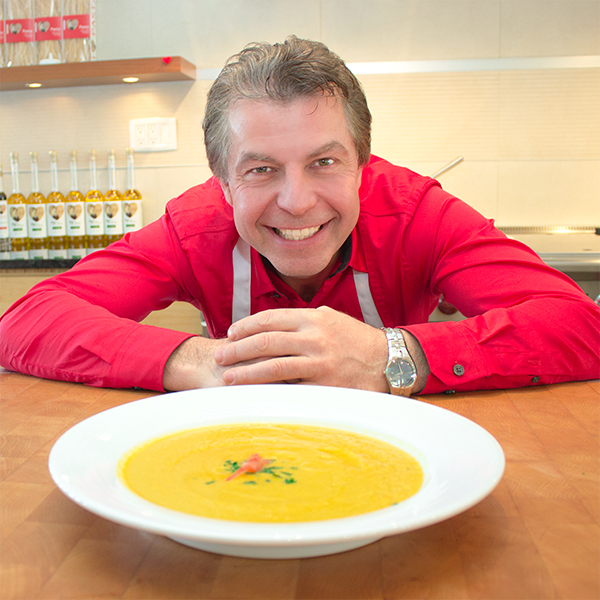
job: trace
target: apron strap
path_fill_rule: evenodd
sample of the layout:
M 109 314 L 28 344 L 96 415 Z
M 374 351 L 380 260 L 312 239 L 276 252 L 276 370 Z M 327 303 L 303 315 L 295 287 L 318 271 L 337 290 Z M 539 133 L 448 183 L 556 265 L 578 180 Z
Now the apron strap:
M 240 237 L 233 251 L 233 290 L 232 313 L 232 324 L 243 318 L 250 315 L 251 307 L 251 254 L 249 244 Z
M 233 323 L 251 314 L 251 252 L 249 244 L 240 237 L 233 251 L 233 286 L 232 319 Z M 353 275 L 357 294 L 364 322 L 374 327 L 381 328 L 383 324 L 377 310 L 370 290 L 368 273 L 359 272 L 353 269 Z
M 376 307 L 370 290 L 368 273 L 359 272 L 353 269 L 353 273 L 355 285 L 360 307 L 362 312 L 364 322 L 374 327 L 379 328 L 383 327 L 383 324 Z

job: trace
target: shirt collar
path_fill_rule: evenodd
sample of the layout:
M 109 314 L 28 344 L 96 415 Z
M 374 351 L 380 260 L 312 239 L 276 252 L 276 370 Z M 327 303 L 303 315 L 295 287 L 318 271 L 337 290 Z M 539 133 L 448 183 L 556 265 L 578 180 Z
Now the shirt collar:
M 256 298 L 266 295 L 275 296 L 279 293 L 269 274 L 270 270 L 268 266 L 270 263 L 267 258 L 261 255 L 253 248 L 251 249 L 252 263 L 252 277 L 251 292 L 252 296 Z M 345 270 L 350 264 L 354 262 L 356 242 L 356 230 L 353 230 L 351 234 L 342 245 L 341 249 L 342 253 L 338 264 L 334 271 L 326 279 L 330 279 Z M 288 286 L 275 275 L 273 276 L 282 291 L 288 292 Z

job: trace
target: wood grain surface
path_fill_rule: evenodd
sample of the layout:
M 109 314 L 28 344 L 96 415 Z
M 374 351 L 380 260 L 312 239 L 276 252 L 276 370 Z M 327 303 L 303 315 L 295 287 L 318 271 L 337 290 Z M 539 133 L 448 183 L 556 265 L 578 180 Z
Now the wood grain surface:
M 600 381 L 513 390 L 430 396 L 423 401 L 445 407 L 480 424 L 499 440 L 507 459 L 506 473 L 493 493 L 470 510 L 436 525 L 384 539 L 353 551 L 325 557 L 294 560 L 254 560 L 221 556 L 188 548 L 165 538 L 120 526 L 91 514 L 68 499 L 55 486 L 47 470 L 48 453 L 58 437 L 77 422 L 113 406 L 154 395 L 146 391 L 97 389 L 78 384 L 48 381 L 0 370 L 0 599 L 179 598 L 244 599 L 364 599 L 436 598 L 445 599 L 598 599 L 600 595 L 600 521 L 599 478 Z

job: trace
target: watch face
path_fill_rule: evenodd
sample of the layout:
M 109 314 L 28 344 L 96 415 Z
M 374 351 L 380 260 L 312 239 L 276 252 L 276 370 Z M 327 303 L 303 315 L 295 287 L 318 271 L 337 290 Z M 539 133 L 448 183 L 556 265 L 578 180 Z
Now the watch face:
M 416 380 L 416 372 L 412 364 L 400 358 L 394 358 L 387 365 L 385 374 L 389 382 L 393 387 L 408 388 L 414 384 Z

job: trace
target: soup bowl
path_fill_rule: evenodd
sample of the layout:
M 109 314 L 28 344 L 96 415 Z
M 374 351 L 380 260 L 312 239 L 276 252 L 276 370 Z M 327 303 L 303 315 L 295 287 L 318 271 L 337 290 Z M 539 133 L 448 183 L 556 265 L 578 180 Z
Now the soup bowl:
M 504 454 L 496 439 L 479 425 L 446 409 L 417 400 L 352 389 L 316 386 L 276 385 L 237 386 L 171 393 L 132 402 L 99 413 L 77 424 L 60 437 L 49 454 L 49 471 L 55 483 L 71 500 L 95 514 L 122 525 L 165 536 L 194 548 L 232 556 L 275 559 L 320 556 L 350 550 L 389 536 L 431 525 L 467 510 L 491 493 L 502 477 L 505 465 Z M 423 484 L 416 494 L 395 505 L 350 517 L 289 523 L 242 522 L 200 517 L 164 508 L 146 500 L 131 491 L 118 477 L 118 466 L 123 456 L 134 448 L 153 439 L 186 430 L 207 426 L 245 423 L 264 423 L 323 426 L 370 436 L 398 447 L 417 459 L 423 470 Z

